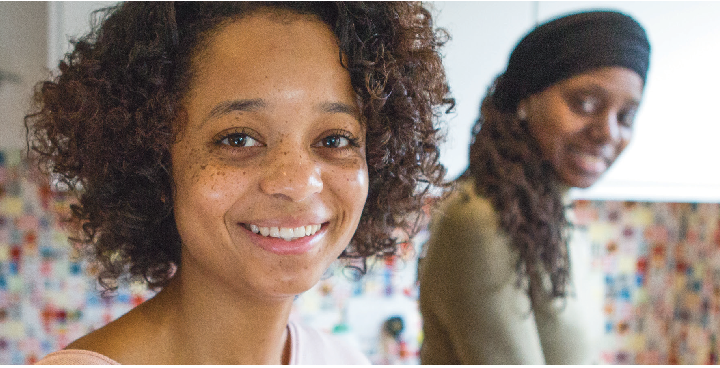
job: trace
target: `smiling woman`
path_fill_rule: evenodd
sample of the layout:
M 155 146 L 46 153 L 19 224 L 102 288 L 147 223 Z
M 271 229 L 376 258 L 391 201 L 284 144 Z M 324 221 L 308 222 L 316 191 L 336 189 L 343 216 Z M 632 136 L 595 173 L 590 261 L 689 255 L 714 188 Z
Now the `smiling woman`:
M 424 320 L 424 343 L 421 354 L 422 364 L 586 364 L 599 362 L 599 338 L 601 334 L 602 302 L 588 292 L 593 281 L 589 261 L 580 256 L 589 253 L 590 244 L 578 244 L 571 248 L 571 227 L 566 216 L 565 198 L 570 187 L 589 187 L 603 175 L 627 146 L 632 136 L 634 116 L 642 97 L 649 61 L 650 45 L 643 28 L 632 17 L 612 11 L 591 11 L 564 16 L 538 26 L 525 36 L 513 50 L 505 72 L 496 79 L 482 103 L 470 150 L 470 166 L 460 179 L 458 188 L 437 211 L 420 274 L 420 305 Z
M 335 36 L 327 25 L 308 16 L 264 11 L 222 27 L 195 58 L 196 74 L 184 103 L 187 120 L 184 131 L 171 149 L 174 184 L 174 213 L 180 237 L 183 241 L 182 259 L 187 259 L 178 276 L 191 272 L 204 284 L 213 282 L 202 278 L 220 279 L 238 291 L 264 297 L 293 296 L 310 288 L 350 242 L 360 219 L 368 190 L 368 171 L 365 154 L 365 128 L 359 119 L 357 102 L 347 70 L 341 65 Z M 305 237 L 305 226 L 317 231 Z
M 432 29 L 430 15 L 421 5 L 408 3 L 147 3 L 125 3 L 107 11 L 107 17 L 97 30 L 75 44 L 54 81 L 45 81 L 37 91 L 38 111 L 26 118 L 32 146 L 42 166 L 78 193 L 79 205 L 73 207 L 73 221 L 82 229 L 77 241 L 105 267 L 99 281 L 112 289 L 120 276 L 140 277 L 161 291 L 154 297 L 108 325 L 70 344 L 67 349 L 47 356 L 41 363 L 76 363 L 183 364 L 216 363 L 285 364 L 368 363 L 364 357 L 345 344 L 287 319 L 294 296 L 311 288 L 338 257 L 362 258 L 395 251 L 394 229 L 414 230 L 409 221 L 420 212 L 427 189 L 441 183 L 444 171 L 438 163 L 437 109 L 452 106 L 438 52 L 443 36 Z
M 518 115 L 528 124 L 528 131 L 538 143 L 539 150 L 552 167 L 560 182 L 565 186 L 584 188 L 591 186 L 605 173 L 627 146 L 632 138 L 634 118 L 642 97 L 644 80 L 637 72 L 623 67 L 614 66 L 595 69 L 559 82 L 549 87 L 541 93 L 533 94 L 518 104 Z

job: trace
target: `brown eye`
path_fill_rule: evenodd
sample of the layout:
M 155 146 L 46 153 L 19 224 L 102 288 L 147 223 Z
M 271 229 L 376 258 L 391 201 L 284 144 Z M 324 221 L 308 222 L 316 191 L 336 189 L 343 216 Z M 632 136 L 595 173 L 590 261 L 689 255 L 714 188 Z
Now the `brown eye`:
M 328 148 L 333 149 L 349 149 L 352 147 L 359 147 L 359 143 L 352 133 L 341 129 L 337 129 L 323 133 L 323 137 L 318 140 L 314 145 L 316 147 Z
M 219 143 L 225 145 L 232 147 L 245 147 L 258 146 L 261 144 L 257 140 L 244 133 L 234 133 L 228 135 L 221 139 Z
M 320 143 L 323 147 L 330 148 L 343 148 L 348 146 L 351 144 L 350 140 L 346 137 L 338 135 L 334 135 L 323 138 Z

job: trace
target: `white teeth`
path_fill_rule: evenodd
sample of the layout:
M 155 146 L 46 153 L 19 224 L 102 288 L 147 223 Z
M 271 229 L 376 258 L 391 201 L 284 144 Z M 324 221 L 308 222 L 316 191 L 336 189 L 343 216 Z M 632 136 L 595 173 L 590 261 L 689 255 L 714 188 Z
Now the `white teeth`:
M 279 231 L 279 237 L 284 238 L 282 239 L 288 240 L 292 239 L 294 233 L 292 228 L 280 228 Z
M 320 224 L 302 226 L 294 228 L 274 227 L 262 227 L 252 224 L 251 224 L 246 227 L 254 233 L 266 236 L 281 238 L 287 241 L 298 238 L 313 235 L 320 230 L 321 226 Z
M 589 154 L 582 154 L 580 158 L 582 165 L 588 170 L 593 171 L 599 173 L 603 172 L 608 169 L 608 165 L 603 157 Z

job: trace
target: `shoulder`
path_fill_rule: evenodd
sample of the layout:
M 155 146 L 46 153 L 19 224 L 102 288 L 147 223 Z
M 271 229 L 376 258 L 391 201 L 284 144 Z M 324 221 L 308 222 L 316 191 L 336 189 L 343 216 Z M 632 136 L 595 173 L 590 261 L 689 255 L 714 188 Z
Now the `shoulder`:
M 121 364 L 161 364 L 167 357 L 161 353 L 166 351 L 167 332 L 162 323 L 162 318 L 148 313 L 147 307 L 151 299 L 104 326 L 70 343 L 66 349 L 70 350 L 89 351 L 107 357 Z
M 370 365 L 371 363 L 351 341 L 340 336 L 331 335 L 305 325 L 296 321 L 288 321 L 291 337 L 291 364 L 341 364 L 345 365 L 356 364 Z
M 69 349 L 65 350 L 62 350 L 49 354 L 36 363 L 39 365 L 119 365 L 119 363 L 101 354 L 92 351 L 75 349 Z
M 464 228 L 468 230 L 491 234 L 498 231 L 498 216 L 489 199 L 479 195 L 476 193 L 474 183 L 470 181 L 463 181 L 458 183 L 456 190 L 443 201 L 434 213 L 433 227 L 447 227 L 451 226 Z
M 512 246 L 510 238 L 500 226 L 498 215 L 489 199 L 476 194 L 473 182 L 465 181 L 459 183 L 455 191 L 434 211 L 429 240 L 426 244 L 426 254 L 421 267 L 421 279 L 435 283 L 444 282 L 456 285 L 461 282 L 474 289 L 485 288 L 494 288 L 513 281 L 517 253 Z

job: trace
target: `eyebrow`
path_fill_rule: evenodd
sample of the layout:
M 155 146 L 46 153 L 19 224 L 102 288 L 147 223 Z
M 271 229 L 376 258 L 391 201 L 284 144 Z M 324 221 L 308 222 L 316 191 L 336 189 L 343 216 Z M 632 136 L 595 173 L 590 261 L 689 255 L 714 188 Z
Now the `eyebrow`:
M 320 111 L 327 113 L 342 113 L 350 115 L 355 119 L 360 120 L 360 112 L 357 107 L 345 103 L 337 102 L 327 102 L 320 105 Z
M 224 101 L 214 107 L 203 121 L 202 124 L 205 124 L 209 120 L 214 119 L 232 112 L 250 112 L 259 110 L 267 107 L 266 101 L 262 99 L 245 99 L 241 100 Z M 326 113 L 342 113 L 347 114 L 359 121 L 360 119 L 360 113 L 357 107 L 341 102 L 327 102 L 320 104 L 319 111 Z
M 235 100 L 222 102 L 213 108 L 204 120 L 204 122 L 235 111 L 242 112 L 256 111 L 267 106 L 266 102 L 261 99 L 245 99 L 241 100 Z

